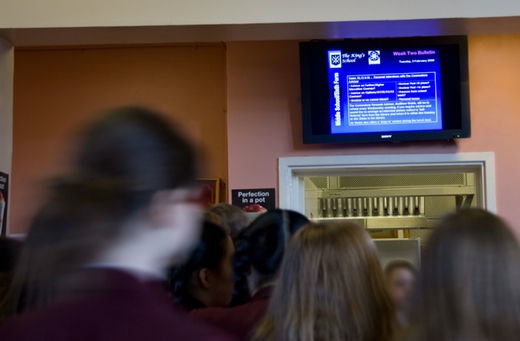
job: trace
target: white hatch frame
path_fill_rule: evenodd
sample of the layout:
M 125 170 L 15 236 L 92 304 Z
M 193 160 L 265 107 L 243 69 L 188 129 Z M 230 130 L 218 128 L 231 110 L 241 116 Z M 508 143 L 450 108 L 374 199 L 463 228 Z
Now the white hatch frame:
M 414 168 L 426 170 L 461 167 L 461 169 L 470 169 L 479 173 L 479 185 L 482 196 L 482 208 L 496 214 L 495 156 L 493 152 L 480 152 L 478 153 L 424 154 L 361 155 L 345 156 L 316 156 L 294 157 L 282 157 L 278 159 L 279 193 L 279 208 L 290 209 L 300 212 L 305 212 L 304 201 L 304 182 L 303 177 L 310 176 L 330 175 L 367 174 L 374 172 L 397 172 Z

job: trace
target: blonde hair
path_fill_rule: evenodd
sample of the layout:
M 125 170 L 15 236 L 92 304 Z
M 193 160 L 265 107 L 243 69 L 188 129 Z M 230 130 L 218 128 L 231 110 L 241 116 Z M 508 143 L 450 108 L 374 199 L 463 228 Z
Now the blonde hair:
M 395 324 L 394 310 L 385 288 L 383 275 L 374 244 L 370 237 L 361 227 L 349 222 L 340 223 L 311 223 L 295 234 L 288 247 L 281 267 L 279 279 L 266 315 L 256 332 L 254 340 L 273 341 L 319 341 L 323 340 L 362 341 L 385 341 L 390 339 L 393 333 Z
M 460 340 L 517 341 L 520 336 L 520 248 L 514 235 L 505 223 L 495 215 L 480 209 L 466 209 L 445 217 L 430 237 L 423 263 L 418 290 L 418 300 L 411 329 L 406 339 L 416 341 L 452 341 Z

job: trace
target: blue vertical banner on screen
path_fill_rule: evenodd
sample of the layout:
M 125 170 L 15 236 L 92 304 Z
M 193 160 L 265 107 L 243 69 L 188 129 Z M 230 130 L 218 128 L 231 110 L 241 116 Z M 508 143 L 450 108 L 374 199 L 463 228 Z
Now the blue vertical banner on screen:
M 330 105 L 331 111 L 330 117 L 331 127 L 340 127 L 344 121 L 342 108 L 341 89 L 340 81 L 341 77 L 342 63 L 342 52 L 339 50 L 331 50 L 333 51 L 328 51 L 329 75 L 330 99 Z

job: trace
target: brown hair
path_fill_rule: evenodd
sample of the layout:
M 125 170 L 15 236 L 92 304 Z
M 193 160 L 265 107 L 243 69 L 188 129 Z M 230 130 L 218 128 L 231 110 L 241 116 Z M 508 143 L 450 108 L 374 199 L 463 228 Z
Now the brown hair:
M 385 341 L 391 339 L 395 325 L 394 311 L 384 285 L 383 275 L 374 244 L 370 237 L 361 227 L 349 222 L 340 223 L 311 223 L 296 233 L 289 244 L 280 271 L 280 276 L 265 318 L 258 328 L 255 336 L 255 340 L 292 341 L 344 340 L 347 341 Z
M 204 214 L 204 220 L 216 225 L 220 227 L 227 235 L 231 235 L 231 232 L 230 227 L 223 217 L 211 211 L 207 210 Z
M 249 220 L 243 211 L 239 207 L 225 203 L 219 203 L 209 207 L 208 211 L 213 213 L 221 217 L 229 227 L 231 236 L 234 240 L 238 236 L 239 232 L 245 228 L 249 224 Z
M 518 340 L 520 333 L 520 250 L 515 237 L 505 223 L 495 215 L 480 209 L 467 209 L 448 216 L 443 219 L 430 238 L 423 263 L 418 291 L 418 302 L 408 339 L 416 341 L 492 340 L 509 341 Z

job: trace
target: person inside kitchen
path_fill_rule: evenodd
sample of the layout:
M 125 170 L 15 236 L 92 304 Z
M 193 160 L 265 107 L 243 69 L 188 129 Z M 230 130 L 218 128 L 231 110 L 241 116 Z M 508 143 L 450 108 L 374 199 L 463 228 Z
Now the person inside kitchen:
M 399 324 L 403 327 L 408 326 L 410 309 L 412 301 L 416 279 L 418 275 L 418 271 L 412 263 L 406 260 L 396 259 L 387 264 L 384 271 L 388 292 L 396 310 L 396 316 Z
M 4 322 L 0 328 L 1 341 L 60 340 L 111 340 L 139 341 L 146 340 L 234 340 L 217 330 L 186 319 L 180 312 L 173 310 L 164 285 L 166 268 L 173 262 L 181 263 L 195 246 L 200 235 L 201 215 L 200 192 L 194 187 L 197 163 L 195 147 L 181 133 L 159 114 L 146 109 L 130 107 L 110 110 L 83 131 L 69 174 L 54 182 L 45 205 L 40 209 L 28 233 L 7 299 L 6 312 L 14 316 Z

